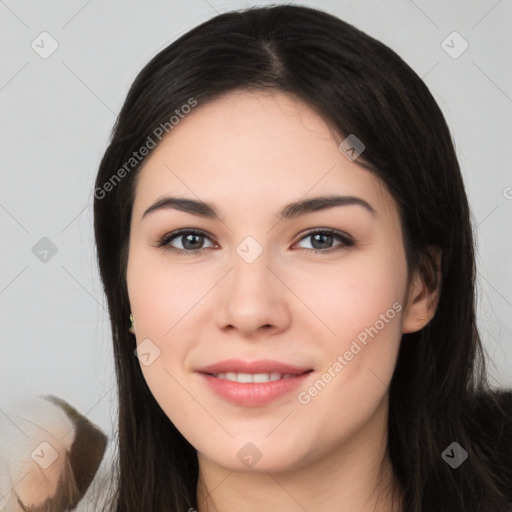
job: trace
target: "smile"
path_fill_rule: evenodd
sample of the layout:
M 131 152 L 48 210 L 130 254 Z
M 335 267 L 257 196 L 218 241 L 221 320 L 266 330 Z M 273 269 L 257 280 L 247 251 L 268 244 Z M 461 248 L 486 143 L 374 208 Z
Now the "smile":
M 224 379 L 232 382 L 245 383 L 263 383 L 275 381 L 295 377 L 298 375 L 287 373 L 289 374 L 282 374 L 277 372 L 267 373 L 254 373 L 256 374 L 244 373 L 226 372 L 224 373 L 213 374 L 213 376 L 219 379 Z
M 198 373 L 207 391 L 223 401 L 241 407 L 262 407 L 274 403 L 278 403 L 279 399 L 286 399 L 299 388 L 305 386 L 305 382 L 314 371 L 309 370 L 299 374 L 283 373 L 278 372 L 260 373 L 221 372 L 216 374 L 206 373 Z

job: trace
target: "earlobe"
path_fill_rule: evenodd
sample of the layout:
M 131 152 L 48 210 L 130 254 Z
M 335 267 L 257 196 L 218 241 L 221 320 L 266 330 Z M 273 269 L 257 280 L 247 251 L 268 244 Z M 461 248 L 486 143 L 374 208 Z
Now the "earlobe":
M 437 268 L 433 270 L 433 274 L 437 274 L 434 280 L 431 279 L 427 280 L 421 270 L 421 266 L 417 269 L 409 289 L 407 300 L 407 306 L 404 313 L 403 320 L 402 333 L 408 333 L 417 332 L 427 325 L 436 313 L 438 303 L 440 294 L 442 276 L 441 271 L 442 250 L 438 247 L 429 249 L 434 257 Z M 430 289 L 426 282 L 435 283 L 435 287 Z

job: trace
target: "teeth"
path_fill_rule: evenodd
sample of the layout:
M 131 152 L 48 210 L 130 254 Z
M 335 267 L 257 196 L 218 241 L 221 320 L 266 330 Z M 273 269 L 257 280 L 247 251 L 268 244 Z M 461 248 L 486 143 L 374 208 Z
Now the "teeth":
M 235 382 L 244 383 L 263 383 L 285 379 L 290 378 L 296 376 L 293 374 L 282 374 L 277 372 L 265 373 L 252 374 L 244 373 L 240 373 L 228 372 L 226 373 L 222 373 L 214 374 L 215 377 Z
M 259 374 L 254 374 L 252 377 L 252 382 L 261 383 L 269 382 L 270 380 L 270 375 L 268 374 L 261 373 Z

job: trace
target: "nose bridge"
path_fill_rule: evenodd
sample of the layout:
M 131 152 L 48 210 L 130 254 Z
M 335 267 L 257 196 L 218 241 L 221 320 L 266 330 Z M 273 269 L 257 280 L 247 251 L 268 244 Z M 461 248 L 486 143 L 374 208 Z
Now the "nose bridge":
M 227 286 L 223 293 L 223 303 L 221 307 L 222 312 L 219 317 L 221 324 L 230 325 L 248 333 L 264 325 L 281 326 L 287 319 L 286 299 L 284 293 L 285 289 L 270 269 L 273 265 L 270 256 L 270 252 L 252 236 L 248 236 L 236 247 L 230 259 L 231 271 L 227 277 Z
M 252 295 L 268 295 L 267 299 L 275 294 L 271 280 L 272 272 L 268 269 L 272 264 L 269 257 L 270 252 L 252 236 L 248 236 L 236 247 L 231 259 L 231 263 L 234 268 L 231 277 L 231 293 L 240 299 Z

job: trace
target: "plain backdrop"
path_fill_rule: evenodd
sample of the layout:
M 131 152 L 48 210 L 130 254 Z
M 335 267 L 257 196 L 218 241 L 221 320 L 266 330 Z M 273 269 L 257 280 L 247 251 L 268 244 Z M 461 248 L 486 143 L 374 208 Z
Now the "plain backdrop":
M 5 414 L 19 399 L 53 392 L 68 401 L 108 433 L 116 411 L 112 350 L 107 312 L 96 265 L 92 226 L 93 183 L 99 162 L 108 142 L 109 134 L 132 80 L 149 59 L 179 36 L 217 13 L 251 6 L 285 2 L 258 2 L 207 0 L 159 0 L 132 2 L 117 0 L 0 0 L 2 64 L 0 71 L 1 136 L 0 221 L 1 232 L 0 289 L 0 411 Z M 511 2 L 506 0 L 414 0 L 363 1 L 329 0 L 300 2 L 329 11 L 391 47 L 423 78 L 445 115 L 456 144 L 472 212 L 478 250 L 478 324 L 489 359 L 489 370 L 496 386 L 512 386 L 512 231 L 511 227 L 512 197 L 512 133 Z

